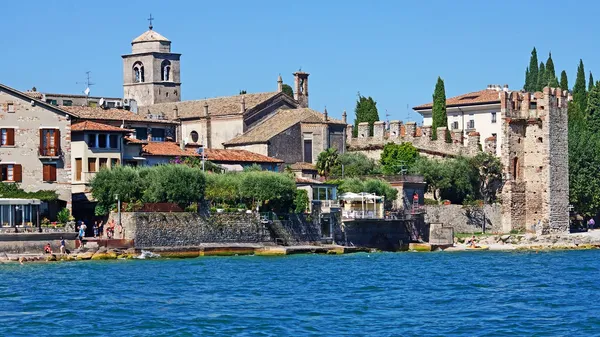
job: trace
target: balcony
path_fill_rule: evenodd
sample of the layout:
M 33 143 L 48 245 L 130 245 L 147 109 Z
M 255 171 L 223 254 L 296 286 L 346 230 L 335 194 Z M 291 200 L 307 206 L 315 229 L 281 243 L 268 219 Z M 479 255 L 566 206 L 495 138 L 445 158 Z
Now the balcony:
M 319 207 L 321 213 L 330 213 L 332 212 L 339 211 L 340 207 L 340 205 L 339 201 L 335 200 L 313 200 L 312 202 L 313 208 L 315 207 Z
M 61 152 L 60 148 L 56 147 L 53 147 L 49 148 L 39 148 L 38 151 L 38 157 L 41 159 L 57 159 L 61 157 Z

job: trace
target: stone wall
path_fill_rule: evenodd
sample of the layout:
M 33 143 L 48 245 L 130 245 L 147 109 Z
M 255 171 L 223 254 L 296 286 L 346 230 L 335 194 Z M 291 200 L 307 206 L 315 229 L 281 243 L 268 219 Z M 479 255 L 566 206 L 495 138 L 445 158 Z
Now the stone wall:
M 235 213 L 217 213 L 207 217 L 199 214 L 191 213 L 146 213 L 126 212 L 121 214 L 125 239 L 133 239 L 136 248 L 164 247 L 176 247 L 195 246 L 205 243 L 254 243 L 271 241 L 268 231 L 261 223 L 257 214 Z M 116 214 L 112 213 L 111 218 L 116 218 Z
M 419 152 L 425 155 L 435 157 L 450 157 L 462 155 L 467 156 L 473 156 L 480 152 L 480 135 L 476 132 L 470 132 L 467 138 L 467 142 L 463 144 L 462 129 L 451 133 L 452 143 L 446 143 L 444 133 L 446 128 L 438 128 L 439 137 L 435 140 L 431 139 L 432 131 L 430 126 L 424 126 L 418 129 L 415 122 L 409 122 L 405 124 L 400 121 L 391 121 L 389 124 L 389 131 L 386 130 L 385 122 L 378 122 L 374 123 L 373 132 L 373 136 L 370 136 L 368 123 L 360 123 L 358 126 L 358 137 L 352 137 L 353 126 L 348 124 L 346 132 L 348 150 L 354 152 L 363 152 L 369 156 L 372 157 L 377 155 L 377 150 L 381 150 L 387 142 L 398 143 L 409 142 L 416 147 Z
M 353 246 L 373 248 L 388 251 L 396 251 L 402 249 L 403 246 L 411 242 L 415 242 L 420 239 L 427 242 L 429 238 L 429 225 L 422 221 L 404 220 L 372 220 L 364 219 L 344 222 L 342 226 L 342 230 L 335 232 L 335 243 Z
M 461 205 L 426 205 L 425 223 L 440 223 L 444 225 L 453 227 L 455 233 L 464 233 L 481 232 L 485 218 L 485 228 L 486 232 L 498 233 L 503 232 L 502 225 L 502 210 L 501 206 L 497 204 L 491 205 L 484 205 L 483 210 L 478 208 L 465 207 Z
M 302 135 L 300 123 L 293 126 L 273 137 L 268 146 L 268 156 L 283 160 L 285 163 L 290 164 L 303 161 L 302 142 L 301 143 Z

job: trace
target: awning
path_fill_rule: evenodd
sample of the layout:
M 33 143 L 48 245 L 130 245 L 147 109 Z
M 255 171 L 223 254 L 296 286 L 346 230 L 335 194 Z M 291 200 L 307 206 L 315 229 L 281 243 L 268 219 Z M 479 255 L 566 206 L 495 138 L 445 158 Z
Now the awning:
M 340 201 L 341 200 L 348 201 L 366 201 L 381 200 L 383 197 L 375 195 L 376 194 L 362 192 L 360 193 L 347 192 L 339 196 Z

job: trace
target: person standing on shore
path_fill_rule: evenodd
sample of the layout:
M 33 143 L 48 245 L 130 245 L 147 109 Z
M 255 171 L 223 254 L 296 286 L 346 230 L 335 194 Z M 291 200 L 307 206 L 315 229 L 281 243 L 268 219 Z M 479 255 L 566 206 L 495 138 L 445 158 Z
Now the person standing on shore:
M 104 236 L 104 225 L 102 220 L 101 220 L 98 227 L 99 235 L 100 238 L 103 238 Z
M 87 227 L 83 221 L 82 220 L 79 231 L 79 236 L 80 246 L 82 247 L 84 246 L 84 242 L 83 240 L 85 236 L 85 231 L 86 227 Z
M 93 227 L 94 238 L 97 238 L 98 236 L 99 227 L 98 225 L 98 221 L 95 221 Z
M 65 254 L 66 250 L 66 243 L 63 237 L 61 235 L 60 240 L 60 252 L 61 254 Z
M 588 221 L 587 226 L 588 224 L 588 229 L 594 229 L 595 225 L 595 220 L 592 218 L 591 217 Z

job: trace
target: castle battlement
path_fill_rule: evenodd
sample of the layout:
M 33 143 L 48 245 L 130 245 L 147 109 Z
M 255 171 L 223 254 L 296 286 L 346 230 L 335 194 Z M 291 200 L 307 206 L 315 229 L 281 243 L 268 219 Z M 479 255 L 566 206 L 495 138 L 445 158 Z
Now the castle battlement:
M 381 150 L 387 143 L 398 143 L 409 142 L 421 152 L 430 155 L 444 157 L 450 157 L 462 155 L 467 156 L 472 156 L 481 151 L 479 143 L 481 135 L 477 132 L 470 132 L 465 138 L 463 135 L 463 130 L 457 130 L 447 131 L 446 127 L 438 127 L 437 132 L 438 136 L 436 140 L 431 140 L 432 132 L 432 126 L 426 126 L 417 127 L 416 122 L 404 122 L 395 120 L 389 122 L 389 130 L 386 130 L 386 123 L 382 121 L 375 122 L 373 128 L 373 136 L 369 136 L 369 124 L 365 122 L 358 124 L 358 136 L 353 138 L 353 125 L 347 125 L 346 136 L 347 134 L 347 145 L 349 151 L 370 151 Z M 448 144 L 446 141 L 445 132 L 449 132 L 452 142 Z

